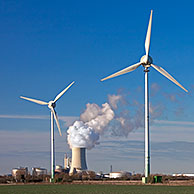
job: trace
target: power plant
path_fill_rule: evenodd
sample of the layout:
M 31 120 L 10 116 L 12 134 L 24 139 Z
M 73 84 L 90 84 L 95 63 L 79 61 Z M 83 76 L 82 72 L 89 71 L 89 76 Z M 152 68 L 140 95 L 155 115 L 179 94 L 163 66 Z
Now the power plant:
M 83 148 L 75 147 L 73 148 L 72 149 L 72 159 L 71 166 L 69 174 L 73 174 L 82 170 L 87 170 L 86 157 L 86 148 Z

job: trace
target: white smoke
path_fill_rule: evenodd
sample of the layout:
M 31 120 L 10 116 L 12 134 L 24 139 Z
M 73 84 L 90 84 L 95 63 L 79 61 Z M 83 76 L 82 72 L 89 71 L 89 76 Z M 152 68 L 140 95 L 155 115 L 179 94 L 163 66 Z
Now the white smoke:
M 102 107 L 100 107 L 96 104 L 91 104 L 89 103 L 85 106 L 87 107 L 85 111 L 80 116 L 80 120 L 87 123 L 87 125 L 93 128 L 96 132 L 100 134 L 103 133 L 104 129 L 114 117 L 114 111 L 113 111 L 108 103 L 102 104 Z
M 102 134 L 105 128 L 114 117 L 114 111 L 113 111 L 108 103 L 102 104 L 102 108 L 96 104 L 92 104 L 88 103 L 86 106 L 86 110 L 80 115 L 80 120 L 82 121 L 77 121 L 71 126 L 69 128 L 67 132 L 68 134 L 67 139 L 68 137 L 68 142 L 71 148 L 74 147 L 84 147 L 90 149 L 96 145 L 94 144 L 98 144 L 99 136 L 101 134 Z
M 111 106 L 115 109 L 119 108 L 118 107 L 118 103 L 122 98 L 122 96 L 120 95 L 108 95 L 108 100 Z
M 133 97 L 132 95 L 128 96 L 120 94 L 116 95 L 108 95 L 108 102 L 103 104 L 100 106 L 94 103 L 90 103 L 86 104 L 86 108 L 84 112 L 80 116 L 80 120 L 73 123 L 69 128 L 67 132 L 68 136 L 68 142 L 71 148 L 74 147 L 84 147 L 90 149 L 100 142 L 99 141 L 100 135 L 104 134 L 105 132 L 113 136 L 123 136 L 127 137 L 131 131 L 144 127 L 144 103 L 139 103 L 137 96 Z M 157 105 L 150 104 L 150 122 L 152 125 L 154 119 L 156 119 L 162 116 L 164 109 L 163 105 L 157 103 Z M 135 100 L 130 100 L 131 97 Z M 155 84 L 154 88 L 157 88 Z M 126 96 L 128 100 L 126 100 Z
M 126 100 L 124 97 L 125 96 L 121 96 L 118 102 L 122 102 L 123 103 L 119 103 L 119 106 L 117 110 L 115 110 L 115 116 L 113 121 L 109 126 L 108 125 L 110 134 L 114 136 L 123 136 L 127 137 L 131 131 L 132 131 L 139 128 L 144 126 L 144 119 L 143 114 L 144 116 L 144 110 L 142 104 L 135 100 L 129 104 Z M 132 109 L 131 110 L 131 111 L 128 110 Z
M 90 127 L 86 124 L 81 121 L 75 121 L 73 125 L 69 127 L 68 132 L 67 130 L 68 136 L 68 142 L 71 148 L 74 147 L 86 148 L 91 149 L 96 144 L 99 139 L 99 134 L 97 133 Z

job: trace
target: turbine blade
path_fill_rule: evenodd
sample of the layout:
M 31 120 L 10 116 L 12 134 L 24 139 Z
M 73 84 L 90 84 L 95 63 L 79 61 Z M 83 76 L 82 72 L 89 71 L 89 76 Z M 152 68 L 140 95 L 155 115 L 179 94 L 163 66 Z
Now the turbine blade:
M 153 10 L 151 10 L 149 22 L 147 32 L 145 43 L 145 49 L 147 58 L 149 54 L 150 41 L 151 35 L 152 18 L 152 14 Z
M 137 63 L 128 67 L 124 69 L 109 76 L 102 79 L 100 80 L 102 81 L 115 77 L 129 72 L 133 71 L 141 65 L 140 61 L 139 63 Z
M 54 116 L 54 118 L 56 122 L 57 126 L 60 136 L 62 136 L 61 130 L 60 127 L 58 118 L 56 113 L 53 107 L 50 108 Z
M 67 86 L 69 87 L 67 87 L 55 97 L 54 102 L 56 102 L 68 89 L 73 85 L 75 81 L 72 82 L 72 83 Z
M 152 64 L 150 65 L 163 75 L 177 85 L 185 91 L 188 92 L 188 90 L 187 90 L 177 81 L 166 71 L 161 67 L 160 67 L 156 65 Z
M 33 99 L 26 97 L 20 96 L 20 98 L 33 102 L 41 105 L 48 105 L 48 103 L 40 100 L 34 99 Z

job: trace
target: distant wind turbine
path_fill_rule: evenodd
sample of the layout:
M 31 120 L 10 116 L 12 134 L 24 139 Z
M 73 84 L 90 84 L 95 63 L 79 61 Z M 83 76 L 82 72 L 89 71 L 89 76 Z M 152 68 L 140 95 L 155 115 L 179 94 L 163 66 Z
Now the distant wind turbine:
M 51 112 L 51 119 L 50 117 L 51 123 L 51 140 L 50 138 L 51 144 L 51 170 L 50 168 L 51 174 L 51 181 L 55 180 L 54 179 L 55 163 L 55 159 L 54 136 L 54 127 L 53 116 L 54 118 L 56 123 L 60 136 L 62 136 L 60 127 L 59 122 L 56 111 L 55 112 L 56 103 L 62 96 L 74 83 L 74 80 L 72 83 L 67 86 L 64 90 L 57 95 L 53 101 L 46 102 L 39 100 L 26 97 L 20 96 L 20 98 L 36 103 L 42 105 L 47 105 Z
M 133 71 L 142 65 L 145 69 L 144 68 L 145 76 L 145 176 L 146 180 L 150 173 L 150 155 L 149 136 L 149 98 L 148 81 L 148 77 L 149 67 L 152 67 L 167 78 L 177 85 L 185 91 L 188 92 L 183 86 L 179 83 L 166 71 L 163 68 L 153 64 L 153 60 L 149 54 L 150 42 L 151 35 L 152 17 L 152 11 L 153 13 L 152 9 L 151 12 L 148 27 L 145 43 L 145 49 L 146 53 L 145 55 L 141 57 L 140 62 L 139 62 L 124 69 L 109 76 L 102 79 L 100 80 L 102 81 L 119 76 L 120 75 Z

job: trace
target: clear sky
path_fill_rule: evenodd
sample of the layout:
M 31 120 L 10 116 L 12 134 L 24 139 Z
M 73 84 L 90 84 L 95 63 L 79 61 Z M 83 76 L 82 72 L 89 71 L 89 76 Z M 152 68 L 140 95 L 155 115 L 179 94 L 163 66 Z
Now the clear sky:
M 60 137 L 56 132 L 56 140 L 57 164 L 62 164 L 64 153 L 71 154 L 66 138 L 67 127 L 84 111 L 87 103 L 95 103 L 100 106 L 107 101 L 107 95 L 122 94 L 130 102 L 136 100 L 143 105 L 144 93 L 144 76 L 142 67 L 131 73 L 102 83 L 100 79 L 138 61 L 144 53 L 144 44 L 150 12 L 153 8 L 153 18 L 150 54 L 153 58 L 155 64 L 161 66 L 174 76 L 183 86 L 189 90 L 188 94 L 165 78 L 153 69 L 150 69 L 151 103 L 161 112 L 154 119 L 151 128 L 151 156 L 152 172 L 170 173 L 183 172 L 193 172 L 194 153 L 194 78 L 193 74 L 194 68 L 194 22 L 193 1 L 121 1 L 35 1 L 9 1 L 1 0 L 0 5 L 0 62 L 1 66 L 0 79 L 0 173 L 9 173 L 13 167 L 22 166 L 32 167 L 37 166 L 49 168 L 49 112 L 47 108 L 19 99 L 20 95 L 37 98 L 47 101 L 51 100 L 64 88 L 73 81 L 75 82 L 71 89 L 59 100 L 56 109 L 61 118 L 60 122 L 64 137 Z M 108 172 L 111 164 L 113 165 L 113 170 L 123 170 L 143 172 L 144 166 L 144 137 L 143 126 L 131 131 L 127 137 L 117 136 L 108 136 L 108 133 L 101 137 L 100 144 L 87 152 L 88 166 L 92 170 Z M 134 115 L 134 107 L 127 106 L 130 110 L 131 114 Z

